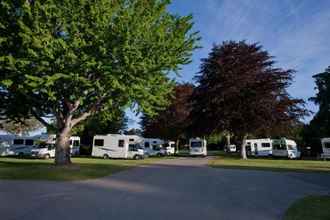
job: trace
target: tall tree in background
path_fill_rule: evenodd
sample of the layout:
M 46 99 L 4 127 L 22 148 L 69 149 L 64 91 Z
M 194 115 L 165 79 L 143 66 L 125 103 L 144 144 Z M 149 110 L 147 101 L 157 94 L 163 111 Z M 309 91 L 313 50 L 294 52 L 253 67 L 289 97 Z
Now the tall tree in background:
M 0 120 L 0 130 L 3 130 L 9 133 L 15 134 L 18 135 L 26 135 L 30 132 L 35 131 L 43 127 L 41 123 L 36 119 L 32 117 L 32 118 L 15 121 Z
M 125 107 L 132 106 L 150 115 L 163 108 L 167 103 L 173 84 L 168 78 L 168 73 L 178 71 L 181 65 L 188 63 L 199 38 L 196 33 L 191 33 L 192 23 L 192 17 L 172 15 L 166 10 L 170 0 L 72 0 L 22 1 L 0 0 L 0 99 L 4 107 L 0 112 L 11 119 L 18 119 L 33 116 L 47 127 L 53 127 L 44 117 L 55 118 L 53 129 L 57 133 L 55 164 L 60 165 L 70 164 L 69 137 L 72 129 L 81 122 L 100 111 L 110 114 Z
M 316 153 L 320 153 L 321 149 L 320 142 L 320 138 L 326 137 L 330 137 L 330 65 L 324 72 L 314 75 L 313 77 L 315 80 L 317 93 L 315 97 L 309 99 L 319 106 L 319 110 L 311 121 L 310 124 L 305 127 L 304 132 L 304 139 L 306 143 L 311 146 L 317 149 L 313 149 Z
M 198 84 L 193 96 L 194 101 L 192 115 L 193 122 L 194 127 L 200 128 L 200 132 L 209 133 L 224 130 L 233 134 L 243 141 L 241 150 L 242 158 L 246 160 L 245 140 L 249 134 L 254 134 L 261 130 L 268 130 L 275 126 L 291 121 L 295 121 L 307 112 L 302 108 L 303 101 L 298 99 L 294 99 L 290 97 L 286 90 L 291 83 L 293 70 L 284 70 L 280 68 L 275 68 L 273 59 L 259 44 L 249 44 L 244 41 L 238 42 L 229 41 L 219 45 L 215 45 L 207 58 L 202 60 L 200 73 L 196 77 Z
M 149 137 L 159 137 L 170 140 L 176 140 L 178 145 L 178 140 L 186 136 L 187 128 L 189 124 L 188 116 L 189 116 L 191 109 L 191 105 L 190 100 L 193 92 L 194 86 L 188 83 L 186 84 L 177 84 L 175 87 L 173 97 L 171 100 L 171 104 L 163 111 L 159 112 L 156 117 L 149 117 L 145 115 L 142 118 L 141 124 L 142 126 L 144 136 Z

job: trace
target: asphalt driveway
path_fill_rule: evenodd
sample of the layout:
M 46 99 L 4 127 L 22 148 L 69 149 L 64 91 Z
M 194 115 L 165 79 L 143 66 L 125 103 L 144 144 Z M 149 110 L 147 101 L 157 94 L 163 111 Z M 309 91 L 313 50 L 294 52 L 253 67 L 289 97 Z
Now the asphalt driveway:
M 187 220 L 211 220 L 231 219 L 236 220 L 281 219 L 284 212 L 291 202 L 308 194 L 330 194 L 330 175 L 313 173 L 285 173 L 261 171 L 218 169 L 207 167 L 207 159 L 196 158 L 165 159 L 156 164 L 136 168 L 118 173 L 111 176 L 95 180 L 72 182 L 30 181 L 14 181 L 0 180 L 0 220 L 10 219 L 31 220 L 45 219 L 68 220 L 76 219 L 83 220 L 87 219 L 142 220 L 168 220 L 172 219 Z

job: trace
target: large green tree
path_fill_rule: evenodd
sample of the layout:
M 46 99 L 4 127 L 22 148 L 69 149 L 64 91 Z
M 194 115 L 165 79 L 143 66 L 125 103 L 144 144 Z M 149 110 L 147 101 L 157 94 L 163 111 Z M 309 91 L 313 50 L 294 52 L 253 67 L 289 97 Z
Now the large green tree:
M 72 128 L 92 115 L 100 111 L 111 113 L 126 106 L 131 106 L 150 115 L 167 104 L 167 98 L 174 84 L 168 78 L 168 74 L 179 69 L 180 65 L 188 63 L 192 52 L 196 47 L 197 33 L 191 32 L 192 24 L 192 17 L 173 15 L 166 10 L 170 0 L 11 0 L 1 0 L 0 5 L 0 97 L 5 107 L 1 109 L 2 113 L 13 119 L 28 117 L 32 115 L 48 127 L 52 126 L 45 117 L 50 117 L 56 119 L 54 128 L 57 134 L 55 163 L 59 165 L 71 164 L 69 150 L 69 138 Z
M 193 105 L 192 118 L 194 128 L 199 128 L 199 133 L 210 133 L 218 131 L 226 131 L 242 140 L 242 146 L 241 151 L 243 159 L 246 159 L 245 145 L 245 141 L 249 134 L 253 135 L 262 131 L 270 130 L 281 125 L 293 123 L 307 112 L 302 108 L 303 100 L 295 99 L 290 97 L 287 91 L 288 87 L 291 83 L 294 71 L 275 67 L 273 57 L 258 44 L 250 44 L 244 41 L 237 42 L 231 41 L 213 47 L 208 57 L 202 60 L 200 72 L 196 77 L 198 85 L 193 94 Z

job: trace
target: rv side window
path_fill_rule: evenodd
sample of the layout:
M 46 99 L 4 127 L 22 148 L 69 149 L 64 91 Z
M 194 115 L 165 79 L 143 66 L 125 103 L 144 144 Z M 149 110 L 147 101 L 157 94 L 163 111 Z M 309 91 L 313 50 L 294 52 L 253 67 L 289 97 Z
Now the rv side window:
M 263 143 L 260 145 L 264 148 L 270 148 L 270 143 Z
M 72 140 L 70 140 L 69 144 L 70 142 L 70 147 L 72 144 Z
M 257 148 L 257 143 L 254 143 L 254 147 Z
M 73 146 L 79 146 L 80 144 L 79 140 L 74 140 L 73 142 Z
M 130 142 L 134 142 L 134 139 L 129 139 Z
M 104 146 L 104 140 L 102 139 L 95 139 L 94 142 L 94 146 Z
M 118 143 L 118 147 L 124 147 L 124 145 L 125 141 L 123 140 L 119 140 Z
M 24 140 L 22 139 L 15 139 L 13 142 L 14 145 L 23 145 L 24 144 Z
M 145 148 L 149 148 L 150 147 L 150 143 L 149 142 L 145 142 L 144 146 Z
M 25 145 L 26 145 L 30 146 L 34 144 L 34 140 L 30 139 L 26 139 L 25 141 Z
M 171 144 L 171 147 L 174 148 L 175 148 L 175 144 Z
M 330 148 L 330 143 L 324 143 L 324 147 L 326 148 Z

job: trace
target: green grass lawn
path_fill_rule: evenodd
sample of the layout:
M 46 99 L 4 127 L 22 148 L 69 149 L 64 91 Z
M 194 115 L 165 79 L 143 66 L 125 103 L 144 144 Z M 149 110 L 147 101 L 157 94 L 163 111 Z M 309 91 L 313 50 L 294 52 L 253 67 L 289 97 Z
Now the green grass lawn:
M 308 196 L 295 202 L 291 205 L 287 211 L 286 211 L 284 220 L 329 220 L 330 218 L 330 196 Z
M 56 167 L 53 160 L 31 159 L 2 158 L 0 159 L 0 179 L 12 179 L 17 180 L 21 179 L 28 180 L 65 180 L 67 181 L 97 178 L 105 176 L 140 165 L 153 163 L 160 158 L 150 158 L 142 160 L 108 160 L 93 158 L 72 158 L 73 165 L 61 167 Z
M 214 167 L 226 168 L 245 169 L 261 170 L 282 171 L 289 171 L 312 172 L 330 172 L 330 161 L 312 160 L 295 160 L 283 159 L 261 158 L 250 158 L 247 160 L 243 160 L 239 158 L 239 156 L 230 155 L 226 155 L 222 154 L 209 162 L 209 166 Z

